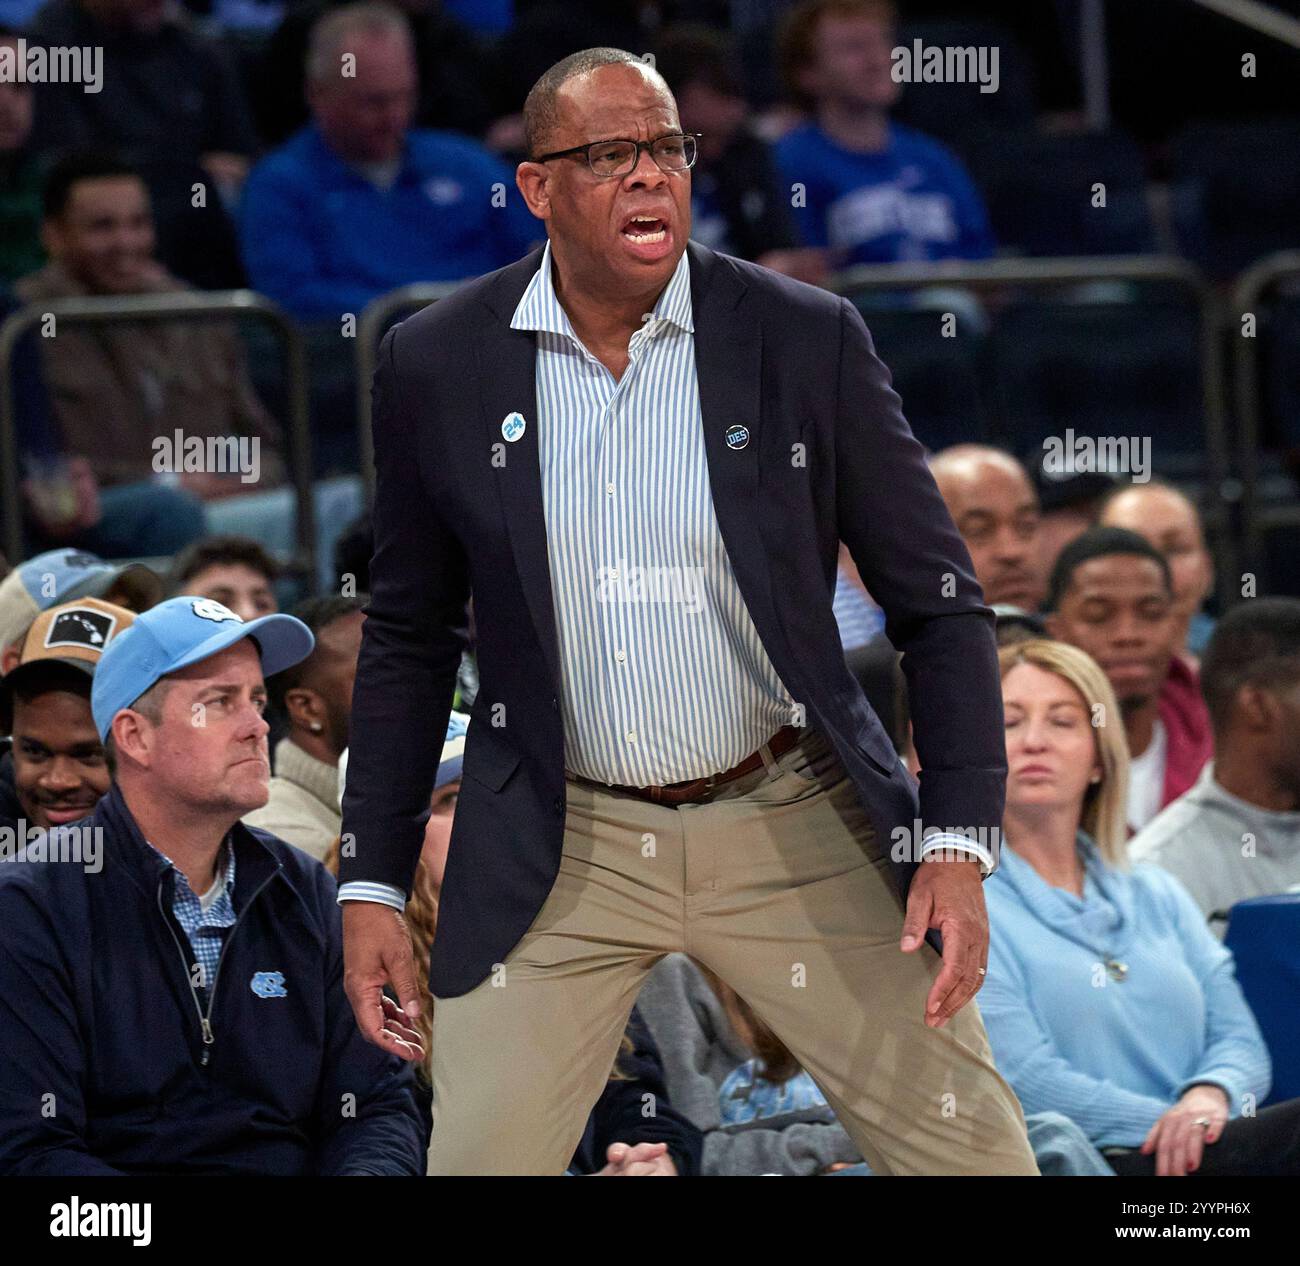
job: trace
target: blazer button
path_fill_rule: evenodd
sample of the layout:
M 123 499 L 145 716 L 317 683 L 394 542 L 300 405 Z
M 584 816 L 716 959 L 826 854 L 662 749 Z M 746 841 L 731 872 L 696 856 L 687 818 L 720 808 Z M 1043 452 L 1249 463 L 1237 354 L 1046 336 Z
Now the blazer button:
M 563 816 L 565 811 L 565 803 L 563 797 L 556 797 L 554 801 L 554 808 L 557 815 Z
M 559 704 L 558 697 L 553 696 L 551 701 L 553 710 L 559 711 Z

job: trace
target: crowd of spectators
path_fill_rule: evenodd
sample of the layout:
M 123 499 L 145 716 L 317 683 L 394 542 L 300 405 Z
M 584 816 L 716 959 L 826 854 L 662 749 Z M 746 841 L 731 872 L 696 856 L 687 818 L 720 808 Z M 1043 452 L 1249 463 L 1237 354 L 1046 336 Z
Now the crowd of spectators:
M 26 547 L 0 578 L 0 833 L 93 821 L 129 863 L 111 884 L 77 883 L 68 867 L 0 867 L 0 1026 L 15 1035 L 0 1095 L 0 1173 L 423 1173 L 432 1113 L 427 1064 L 406 1065 L 361 1043 L 341 988 L 341 935 L 332 879 L 342 848 L 341 789 L 370 552 L 368 520 L 333 524 L 335 583 L 320 590 L 256 540 L 212 531 L 211 507 L 252 495 L 244 471 L 157 461 L 173 434 L 258 441 L 257 493 L 285 479 L 284 421 L 231 320 L 83 326 L 61 319 L 19 341 L 13 364 Z M 159 0 L 0 0 L 0 41 L 103 48 L 103 85 L 0 83 L 0 310 L 98 296 L 177 296 L 246 285 L 338 341 L 374 298 L 410 282 L 456 282 L 512 262 L 544 238 L 514 186 L 523 93 L 545 66 L 577 47 L 609 43 L 653 54 L 700 146 L 691 189 L 694 238 L 817 285 L 852 264 L 989 258 L 1001 248 L 975 166 L 902 114 L 910 91 L 890 74 L 899 16 L 891 0 L 621 6 L 429 0 L 219 0 L 189 9 Z M 1233 927 L 1257 902 L 1300 890 L 1300 599 L 1251 593 L 1221 613 L 1200 499 L 1172 481 L 1085 474 L 1053 480 L 1002 447 L 967 441 L 933 453 L 932 472 L 999 623 L 1009 772 L 1000 867 L 986 887 L 992 932 L 988 981 L 979 999 L 998 1066 L 1021 1099 L 1043 1173 L 1300 1172 L 1299 1100 L 1268 1100 L 1280 1051 L 1234 973 Z M 744 1000 L 685 956 L 671 955 L 652 974 L 569 1170 L 574 1174 L 868 1173 L 817 1086 Z M 904 672 L 846 548 L 831 597 L 847 660 L 914 774 Z M 417 966 L 426 970 L 477 678 L 466 653 L 407 914 Z M 1011 4 L 987 6 L 1054 76 L 1039 94 L 1060 127 L 1075 117 L 1062 29 Z M 146 834 L 169 813 L 214 849 L 164 858 Z M 223 944 L 252 987 L 214 1013 Z M 268 753 L 269 791 L 226 759 L 222 741 Z M 309 979 L 291 1023 L 260 1005 L 285 991 Z M 431 1011 L 409 1038 L 429 1051 Z M 109 674 L 99 660 L 129 631 Z

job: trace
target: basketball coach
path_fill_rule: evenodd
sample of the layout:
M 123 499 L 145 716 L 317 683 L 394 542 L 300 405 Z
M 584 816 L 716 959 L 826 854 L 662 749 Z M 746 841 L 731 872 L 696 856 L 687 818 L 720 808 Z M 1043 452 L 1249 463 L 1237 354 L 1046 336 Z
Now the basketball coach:
M 420 1006 L 434 1005 L 432 1173 L 562 1173 L 608 1076 L 641 980 L 665 953 L 686 952 L 735 988 L 807 1069 L 876 1173 L 1036 1174 L 1019 1101 L 996 1071 L 976 1005 L 989 940 L 981 881 L 995 862 L 1006 770 L 992 616 L 861 318 L 846 300 L 688 242 L 694 136 L 683 135 L 669 87 L 649 65 L 621 49 L 590 49 L 559 61 L 533 87 L 524 110 L 529 159 L 517 166 L 516 185 L 547 231 L 547 245 L 398 324 L 383 340 L 374 385 L 375 555 L 353 701 L 341 871 L 347 990 L 363 1034 L 387 1049 L 422 1058 L 408 1021 Z M 480 676 L 441 894 L 427 999 L 418 999 L 404 916 L 450 708 L 471 590 Z M 919 793 L 844 662 L 831 605 L 841 538 L 887 618 L 888 637 L 903 653 L 921 772 Z

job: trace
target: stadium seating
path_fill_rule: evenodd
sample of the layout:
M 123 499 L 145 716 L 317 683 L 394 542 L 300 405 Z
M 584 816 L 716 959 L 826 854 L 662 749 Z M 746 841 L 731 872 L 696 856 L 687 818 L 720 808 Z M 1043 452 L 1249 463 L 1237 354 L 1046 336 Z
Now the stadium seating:
M 1300 894 L 1284 894 L 1241 901 L 1232 907 L 1225 942 L 1236 958 L 1236 976 L 1255 1016 L 1273 1060 L 1272 1090 L 1262 1106 L 1300 1096 Z

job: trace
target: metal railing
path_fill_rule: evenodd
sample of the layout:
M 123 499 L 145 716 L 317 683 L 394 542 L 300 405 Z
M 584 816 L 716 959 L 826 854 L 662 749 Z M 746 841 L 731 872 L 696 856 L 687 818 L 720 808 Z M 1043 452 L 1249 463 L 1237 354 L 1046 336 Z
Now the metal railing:
M 1241 481 L 1243 536 L 1247 558 L 1256 561 L 1260 556 L 1266 531 L 1276 527 L 1300 525 L 1300 502 L 1261 508 L 1259 492 L 1260 476 L 1259 458 L 1261 435 L 1262 393 L 1260 379 L 1260 340 L 1258 327 L 1254 337 L 1244 337 L 1239 321 L 1250 312 L 1258 319 L 1261 300 L 1266 300 L 1269 291 L 1282 281 L 1300 278 L 1300 251 L 1288 251 L 1275 254 L 1259 261 L 1239 276 L 1232 290 L 1231 309 L 1234 319 L 1238 322 L 1233 343 L 1233 383 L 1237 430 L 1237 467 Z
M 1184 258 L 1172 256 L 1107 256 L 950 261 L 859 266 L 831 277 L 827 287 L 846 296 L 885 290 L 921 289 L 939 286 L 994 292 L 1008 287 L 1053 288 L 1065 285 L 1114 281 L 1176 284 L 1192 294 L 1198 312 L 1200 336 L 1199 353 L 1208 483 L 1217 496 L 1203 508 L 1204 523 L 1216 540 L 1222 601 L 1229 602 L 1237 595 L 1228 578 L 1238 572 L 1238 551 L 1234 541 L 1232 504 L 1235 493 L 1225 412 L 1225 381 L 1221 341 L 1221 304 L 1212 285 Z
M 357 413 L 361 474 L 364 499 L 367 508 L 373 504 L 375 479 L 372 421 L 371 385 L 381 336 L 389 322 L 400 313 L 408 316 L 455 291 L 463 282 L 418 283 L 402 287 L 379 296 L 365 307 L 358 323 L 356 342 Z
M 23 512 L 18 465 L 17 421 L 15 414 L 13 356 L 20 340 L 31 329 L 52 315 L 56 324 L 93 325 L 211 320 L 250 317 L 270 325 L 279 336 L 285 349 L 288 423 L 285 429 L 289 452 L 285 455 L 296 499 L 296 552 L 290 566 L 295 570 L 306 568 L 314 580 L 316 552 L 310 430 L 308 419 L 308 381 L 304 342 L 298 326 L 278 305 L 250 289 L 203 293 L 195 292 L 55 299 L 30 304 L 11 314 L 0 326 L 0 541 L 6 554 L 15 561 L 23 556 Z
M 1234 352 L 1235 400 L 1240 422 L 1235 447 L 1230 444 L 1226 422 L 1226 383 L 1222 341 L 1226 305 L 1195 267 L 1179 257 L 1122 256 L 1106 257 L 1013 259 L 862 266 L 832 276 L 826 287 L 842 295 L 943 286 L 988 292 L 1014 287 L 1044 289 L 1093 282 L 1173 283 L 1191 293 L 1199 316 L 1202 391 L 1208 483 L 1216 495 L 1205 507 L 1206 527 L 1214 536 L 1224 579 L 1239 573 L 1237 544 L 1233 538 L 1237 472 L 1241 475 L 1241 539 L 1254 553 L 1264 530 L 1278 522 L 1300 522 L 1300 506 L 1274 508 L 1261 514 L 1258 502 L 1258 451 L 1261 410 L 1257 340 L 1237 338 Z M 297 566 L 314 568 L 316 554 L 306 351 L 300 327 L 276 304 L 253 291 L 234 291 L 58 300 L 27 306 L 0 324 L 0 546 L 13 558 L 22 557 L 22 529 L 12 361 L 19 340 L 48 313 L 63 322 L 92 324 L 249 317 L 270 324 L 280 336 L 287 356 L 288 460 L 296 498 Z M 371 424 L 371 387 L 380 337 L 394 317 L 408 315 L 454 292 L 461 283 L 426 283 L 406 286 L 378 297 L 365 307 L 358 323 L 355 358 L 357 420 L 361 457 L 361 476 L 367 505 L 373 502 L 375 476 Z M 1251 310 L 1279 280 L 1300 275 L 1300 252 L 1288 252 L 1262 261 L 1240 276 L 1230 302 L 1235 314 Z

